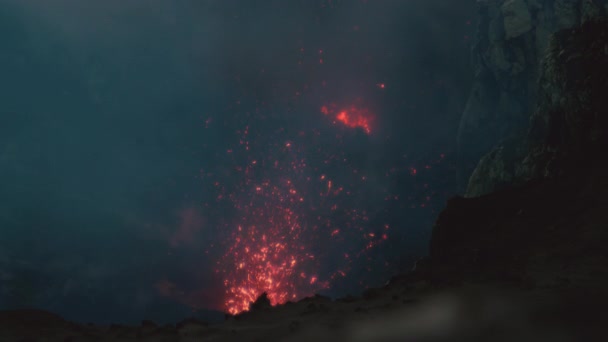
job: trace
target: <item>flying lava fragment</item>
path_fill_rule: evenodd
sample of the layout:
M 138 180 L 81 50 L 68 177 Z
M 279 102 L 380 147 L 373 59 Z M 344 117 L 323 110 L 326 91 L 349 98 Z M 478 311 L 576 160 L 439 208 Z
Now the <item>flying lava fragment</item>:
M 335 123 L 340 123 L 345 126 L 351 128 L 359 128 L 366 132 L 364 133 L 371 134 L 371 124 L 373 116 L 368 109 L 360 108 L 353 106 L 349 108 L 336 110 L 336 106 L 325 106 L 327 105 L 321 107 L 321 112 L 325 115 L 333 117 Z
M 255 190 L 254 195 L 248 199 L 245 204 L 239 208 L 243 211 L 244 224 L 232 234 L 233 242 L 224 258 L 227 266 L 232 264 L 234 268 L 228 268 L 224 282 L 227 296 L 225 303 L 226 311 L 232 315 L 248 310 L 250 303 L 254 302 L 262 292 L 266 292 L 272 305 L 280 304 L 297 298 L 303 294 L 309 294 L 326 284 L 315 284 L 318 278 L 314 275 L 300 279 L 296 276 L 302 269 L 315 268 L 311 263 L 315 261 L 315 256 L 307 251 L 307 247 L 302 244 L 304 229 L 296 212 L 300 205 L 300 198 L 291 181 L 288 180 L 272 186 L 270 182 L 265 182 Z
M 367 187 L 367 175 L 360 175 L 341 150 L 345 147 L 340 140 L 330 150 L 321 146 L 327 145 L 308 139 L 314 130 L 309 134 L 303 130 L 295 134 L 284 129 L 278 130 L 273 135 L 263 134 L 262 130 L 252 129 L 247 125 L 244 129 L 238 130 L 233 145 L 228 146 L 226 162 L 232 166 L 226 175 L 211 175 L 209 180 L 217 194 L 217 205 L 225 206 L 230 215 L 222 222 L 225 228 L 220 239 L 223 252 L 216 262 L 215 272 L 223 286 L 222 310 L 233 315 L 248 311 L 251 305 L 262 293 L 266 293 L 272 306 L 296 300 L 328 289 L 341 279 L 351 275 L 351 270 L 371 262 L 367 251 L 383 243 L 384 239 L 373 231 L 377 223 L 370 222 L 370 216 L 375 214 L 362 207 L 354 194 Z M 341 108 L 331 104 L 320 109 L 334 124 L 361 130 L 370 135 L 373 116 L 369 110 L 353 106 Z

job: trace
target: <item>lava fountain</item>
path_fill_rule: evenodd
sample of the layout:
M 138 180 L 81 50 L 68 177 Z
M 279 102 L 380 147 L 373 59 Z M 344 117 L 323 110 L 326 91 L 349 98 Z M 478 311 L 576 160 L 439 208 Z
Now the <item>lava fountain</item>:
M 262 134 L 263 129 L 252 130 L 248 125 L 239 138 L 239 145 L 228 151 L 233 161 L 246 162 L 235 167 L 241 175 L 241 180 L 228 197 L 238 216 L 230 226 L 229 240 L 225 244 L 225 252 L 215 271 L 222 277 L 225 291 L 224 307 L 229 314 L 244 312 L 265 291 L 272 305 L 302 298 L 329 287 L 337 277 L 345 277 L 355 259 L 387 238 L 384 226 L 376 229 L 384 232 L 376 235 L 370 232 L 369 215 L 356 199 L 357 186 L 365 187 L 367 178 L 358 173 L 340 150 L 342 142 L 312 144 L 311 136 L 320 137 L 318 130 L 300 131 L 293 137 L 281 129 L 272 134 Z M 366 110 L 351 108 L 347 111 L 335 111 L 335 119 L 347 127 L 363 129 L 367 134 L 371 133 L 371 114 Z M 333 113 L 327 108 L 327 115 Z
M 225 305 L 228 312 L 234 314 L 248 310 L 249 306 L 262 292 L 266 292 L 272 305 L 280 304 L 316 290 L 325 285 L 317 282 L 318 276 L 314 274 L 307 274 L 305 270 L 315 268 L 315 257 L 308 249 L 302 236 L 304 230 L 298 214 L 299 208 L 304 200 L 299 194 L 291 180 L 281 180 L 278 185 L 272 185 L 269 181 L 255 186 L 249 202 L 240 207 L 243 213 L 243 222 L 232 235 L 233 242 L 224 259 L 234 267 L 227 274 L 224 284 L 226 291 Z
M 355 106 L 345 109 L 339 109 L 334 105 L 329 106 L 325 105 L 321 107 L 321 112 L 326 115 L 334 117 L 334 124 L 338 122 L 347 127 L 352 128 L 362 128 L 367 134 L 371 134 L 371 125 L 373 118 L 373 116 L 369 110 L 364 108 L 359 108 Z

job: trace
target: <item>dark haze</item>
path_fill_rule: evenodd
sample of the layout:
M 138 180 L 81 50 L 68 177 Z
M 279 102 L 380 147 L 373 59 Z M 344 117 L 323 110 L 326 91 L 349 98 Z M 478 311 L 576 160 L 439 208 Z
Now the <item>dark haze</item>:
M 212 173 L 230 189 L 239 189 L 240 180 L 233 168 L 242 161 L 226 154 L 239 143 L 239 131 L 250 125 L 255 132 L 251 138 L 259 156 L 267 156 L 274 139 L 295 139 L 299 132 L 320 131 L 319 139 L 300 139 L 313 152 L 316 148 L 348 154 L 351 166 L 370 176 L 370 182 L 351 185 L 352 199 L 347 203 L 374 213 L 369 225 L 379 222 L 391 224 L 388 241 L 369 252 L 368 263 L 358 260 L 345 280 L 335 282 L 326 293 L 340 297 L 384 282 L 393 274 L 410 269 L 414 261 L 425 254 L 432 224 L 447 198 L 456 193 L 455 154 L 456 131 L 473 75 L 469 67 L 470 38 L 474 30 L 472 1 L 424 0 L 283 0 L 245 1 L 228 0 L 178 1 L 145 0 L 0 0 L 0 265 L 0 308 L 34 307 L 51 310 L 76 321 L 137 322 L 146 317 L 162 322 L 181 319 L 193 309 L 222 310 L 223 284 L 215 270 L 228 229 L 238 220 L 233 207 L 217 199 L 218 193 L 202 173 Z M 376 116 L 371 134 L 333 124 L 319 109 L 332 103 L 368 107 Z M 390 201 L 382 189 L 390 189 Z

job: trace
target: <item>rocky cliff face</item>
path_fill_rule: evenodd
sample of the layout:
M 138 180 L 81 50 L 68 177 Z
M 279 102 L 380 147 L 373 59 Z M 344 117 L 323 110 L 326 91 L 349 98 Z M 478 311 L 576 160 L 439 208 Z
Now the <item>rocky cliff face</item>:
M 607 222 L 608 202 L 608 157 L 604 151 L 608 143 L 608 95 L 608 20 L 597 18 L 574 28 L 564 29 L 552 35 L 540 69 L 537 106 L 531 117 L 529 126 L 523 135 L 503 142 L 482 158 L 470 181 L 468 191 L 469 198 L 457 198 L 451 201 L 439 217 L 433 232 L 430 249 L 430 257 L 424 269 L 432 280 L 453 282 L 488 280 L 504 282 L 510 281 L 531 286 L 560 286 L 591 287 L 608 285 L 608 254 L 604 246 L 608 240 Z
M 608 286 L 608 253 L 605 245 L 608 240 L 608 232 L 605 228 L 608 221 L 608 179 L 605 175 L 608 169 L 606 163 L 597 164 L 557 178 L 531 182 L 516 187 L 512 187 L 477 198 L 456 198 L 450 201 L 438 219 L 433 231 L 430 249 L 430 259 L 427 263 L 430 278 L 440 283 L 481 282 L 511 283 L 536 288 L 598 288 Z
M 575 28 L 565 29 L 551 36 L 547 52 L 542 61 L 537 91 L 537 105 L 531 116 L 527 131 L 501 143 L 488 154 L 482 158 L 470 179 L 467 191 L 467 197 L 481 196 L 511 184 L 519 184 L 532 179 L 555 177 L 572 169 L 588 165 L 603 158 L 602 148 L 607 142 L 608 119 L 605 112 L 608 107 L 608 98 L 604 95 L 608 85 L 608 28 L 605 19 L 590 20 Z
M 457 138 L 460 152 L 460 182 L 464 188 L 468 182 L 469 177 L 481 158 L 500 142 L 517 137 L 528 127 L 529 118 L 535 107 L 537 99 L 538 82 L 541 72 L 541 60 L 546 54 L 552 34 L 565 29 L 579 27 L 586 22 L 605 17 L 608 1 L 604 0 L 477 0 L 479 17 L 476 39 L 472 52 L 472 64 L 475 74 L 475 82 L 462 117 Z M 494 156 L 488 158 L 511 158 L 510 151 L 492 151 Z M 502 175 L 501 181 L 509 182 L 511 175 Z M 492 172 L 486 165 L 483 173 Z

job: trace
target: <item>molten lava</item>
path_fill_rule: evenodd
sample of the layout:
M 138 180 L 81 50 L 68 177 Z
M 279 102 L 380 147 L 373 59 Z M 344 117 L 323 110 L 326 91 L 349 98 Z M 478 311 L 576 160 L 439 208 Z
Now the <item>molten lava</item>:
M 373 115 L 367 109 L 363 109 L 352 106 L 348 109 L 335 110 L 335 106 L 321 106 L 321 112 L 326 115 L 332 115 L 335 119 L 334 123 L 339 122 L 347 127 L 352 128 L 360 128 L 364 130 L 367 134 L 371 134 L 371 123 L 373 119 Z
M 250 305 L 265 291 L 272 305 L 280 304 L 305 297 L 330 287 L 330 283 L 346 276 L 354 263 L 369 263 L 365 256 L 369 250 L 387 239 L 368 231 L 381 229 L 375 224 L 370 224 L 370 213 L 360 206 L 358 185 L 365 186 L 368 177 L 360 173 L 345 156 L 339 141 L 334 148 L 327 149 L 325 143 L 311 144 L 316 141 L 311 136 L 320 137 L 318 131 L 299 131 L 295 134 L 282 129 L 275 131 L 274 135 L 263 134 L 263 130 L 247 126 L 238 132 L 238 144 L 226 150 L 226 161 L 234 163 L 231 171 L 212 183 L 220 193 L 217 197 L 218 204 L 227 201 L 235 211 L 233 218 L 227 223 L 222 258 L 217 263 L 216 273 L 221 277 L 225 289 L 224 310 L 233 315 L 249 310 Z M 333 106 L 321 108 L 325 114 L 333 116 L 334 122 L 370 133 L 372 116 L 368 110 L 352 107 L 339 111 Z
M 268 181 L 256 186 L 243 206 L 239 208 L 243 213 L 243 223 L 232 235 L 233 242 L 224 258 L 224 263 L 232 269 L 227 269 L 224 284 L 226 291 L 225 307 L 228 313 L 235 314 L 248 310 L 250 303 L 254 302 L 262 292 L 266 292 L 272 305 L 284 303 L 289 300 L 294 300 L 327 286 L 327 282 L 321 284 L 315 274 L 307 275 L 307 270 L 316 269 L 314 256 L 303 242 L 303 227 L 297 212 L 301 210 L 303 199 L 291 180 L 285 180 L 273 185 Z

